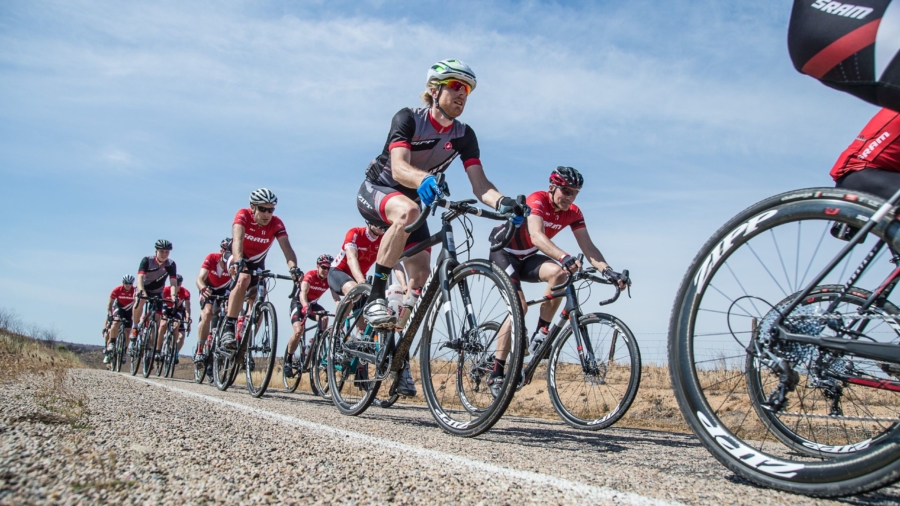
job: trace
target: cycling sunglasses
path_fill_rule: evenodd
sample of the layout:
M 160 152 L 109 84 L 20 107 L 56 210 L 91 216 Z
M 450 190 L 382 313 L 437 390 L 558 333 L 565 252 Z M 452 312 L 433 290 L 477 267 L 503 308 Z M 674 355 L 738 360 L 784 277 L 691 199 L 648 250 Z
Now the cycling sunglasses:
M 561 186 L 557 186 L 557 187 L 562 193 L 566 198 L 573 198 L 577 196 L 580 190 L 576 190 L 570 189 L 566 187 Z
M 256 208 L 259 212 L 264 213 L 273 214 L 275 209 L 274 207 L 270 207 L 256 206 Z
M 444 85 L 453 91 L 458 92 L 460 89 L 465 88 L 466 94 L 470 94 L 472 91 L 472 87 L 468 84 L 464 82 L 458 80 L 452 79 L 448 79 L 450 80 L 440 81 L 436 84 Z

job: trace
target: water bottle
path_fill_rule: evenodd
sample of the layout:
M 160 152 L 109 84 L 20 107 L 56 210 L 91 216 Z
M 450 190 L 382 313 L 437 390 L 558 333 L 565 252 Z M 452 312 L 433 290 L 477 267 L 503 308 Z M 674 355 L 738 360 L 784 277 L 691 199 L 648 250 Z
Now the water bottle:
M 536 353 L 543 343 L 547 337 L 549 332 L 546 327 L 541 327 L 532 339 L 530 349 L 530 353 Z
M 399 314 L 401 305 L 403 300 L 403 291 L 401 285 L 395 282 L 389 286 L 386 292 L 387 305 L 395 314 Z
M 417 302 L 422 292 L 415 290 L 411 290 L 410 296 L 407 300 L 401 307 L 401 311 L 397 326 L 399 328 L 404 328 L 411 314 L 413 308 Z
M 238 342 L 241 340 L 244 321 L 244 316 L 239 316 L 236 327 L 236 338 Z

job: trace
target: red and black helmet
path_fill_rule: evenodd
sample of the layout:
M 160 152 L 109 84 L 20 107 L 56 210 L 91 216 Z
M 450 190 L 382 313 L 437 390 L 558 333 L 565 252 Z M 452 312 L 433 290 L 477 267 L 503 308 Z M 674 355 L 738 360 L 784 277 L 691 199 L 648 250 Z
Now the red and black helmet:
M 317 266 L 326 266 L 330 267 L 334 259 L 331 255 L 325 254 L 318 256 L 317 262 Z
M 575 168 L 564 166 L 558 166 L 550 176 L 549 180 L 551 184 L 556 186 L 573 188 L 579 190 L 583 187 L 584 180 L 582 175 Z

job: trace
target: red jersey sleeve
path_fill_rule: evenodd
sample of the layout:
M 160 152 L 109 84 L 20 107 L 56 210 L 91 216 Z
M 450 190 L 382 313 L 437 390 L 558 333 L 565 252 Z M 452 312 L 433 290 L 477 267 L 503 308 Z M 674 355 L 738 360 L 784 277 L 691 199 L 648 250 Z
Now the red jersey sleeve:
M 272 234 L 276 239 L 283 236 L 287 236 L 286 228 L 283 222 L 280 218 L 273 216 L 272 221 L 273 226 L 272 227 Z
M 527 205 L 531 208 L 531 215 L 535 215 L 544 219 L 548 217 L 547 213 L 553 211 L 550 209 L 548 196 L 546 192 L 539 191 L 531 194 L 526 200 Z
M 358 235 L 358 228 L 353 228 L 348 231 L 345 237 L 344 242 L 343 248 L 345 251 L 348 246 L 355 248 L 357 247 L 356 242 Z
M 170 286 L 166 286 L 163 290 L 163 294 L 162 295 L 163 299 L 167 299 L 171 298 L 171 288 Z
M 306 272 L 302 279 L 303 282 L 306 282 L 312 284 L 313 282 L 313 276 L 317 276 L 317 274 L 316 270 L 311 270 L 307 272 Z
M 233 224 L 238 224 L 243 226 L 246 228 L 250 222 L 249 220 L 252 219 L 251 213 L 249 209 L 243 208 L 236 213 Z
M 582 228 L 586 228 L 584 217 L 582 212 L 576 205 L 572 204 L 570 208 L 570 212 L 574 213 L 573 220 L 570 225 L 573 231 Z
M 201 266 L 202 269 L 205 269 L 211 272 L 216 272 L 216 265 L 218 261 L 215 253 L 209 253 L 205 258 Z
M 183 300 L 189 300 L 190 298 L 190 292 L 182 286 L 183 287 L 179 287 L 179 298 Z
M 114 288 L 111 293 L 110 298 L 118 298 L 121 292 L 121 286 L 118 286 Z

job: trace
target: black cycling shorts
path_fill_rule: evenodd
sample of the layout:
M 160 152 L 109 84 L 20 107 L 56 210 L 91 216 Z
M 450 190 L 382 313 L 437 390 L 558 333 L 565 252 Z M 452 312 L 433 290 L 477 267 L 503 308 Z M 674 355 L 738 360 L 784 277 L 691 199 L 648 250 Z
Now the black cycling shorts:
M 385 215 L 385 205 L 392 198 L 403 195 L 419 204 L 419 200 L 416 190 L 403 187 L 402 189 L 379 185 L 366 180 L 360 186 L 357 198 L 357 207 L 363 218 L 370 223 L 386 227 L 390 225 Z M 425 241 L 431 236 L 427 222 L 408 236 L 404 250 L 408 250 L 417 244 Z
M 491 253 L 489 259 L 506 272 L 517 289 L 521 291 L 521 282 L 536 283 L 541 282 L 539 273 L 542 265 L 547 262 L 555 262 L 554 260 L 540 253 L 534 253 L 525 257 L 521 258 L 502 249 Z
M 305 315 L 303 313 L 302 306 L 298 298 L 294 298 L 291 303 L 291 323 L 293 324 L 301 321 Z M 325 311 L 325 308 L 320 305 L 316 302 L 311 302 L 309 308 L 312 312 Z M 314 321 L 318 321 L 320 315 L 310 315 L 309 318 Z
M 876 168 L 868 168 L 857 171 L 853 171 L 848 173 L 839 179 L 836 183 L 837 188 L 845 189 L 855 191 L 865 192 L 887 200 L 900 188 L 900 172 L 880 169 Z
M 133 311 L 130 309 L 126 309 L 119 307 L 116 305 L 113 310 L 113 317 L 117 319 L 121 320 L 122 325 L 126 328 L 131 328 L 133 325 Z
M 342 289 L 343 285 L 350 281 L 356 281 L 352 276 L 341 270 L 336 268 L 331 268 L 327 278 L 329 286 L 333 295 L 337 299 L 343 297 Z
M 250 271 L 255 271 L 258 269 L 265 270 L 265 257 L 256 261 L 252 261 L 244 259 L 245 270 Z M 250 283 L 245 294 L 245 297 L 250 296 L 258 285 L 259 281 L 259 277 L 251 274 Z M 232 256 L 231 252 L 227 251 L 222 255 L 228 270 L 233 263 L 231 260 Z M 232 285 L 237 282 L 233 280 L 231 284 Z
M 151 297 L 162 299 L 162 290 L 158 291 L 160 292 L 154 293 L 145 292 L 144 297 L 146 297 L 139 300 L 135 299 L 137 304 L 138 302 L 148 304 L 145 307 L 146 310 L 151 313 L 160 313 L 162 310 L 162 300 L 156 300 L 150 301 L 145 299 Z

